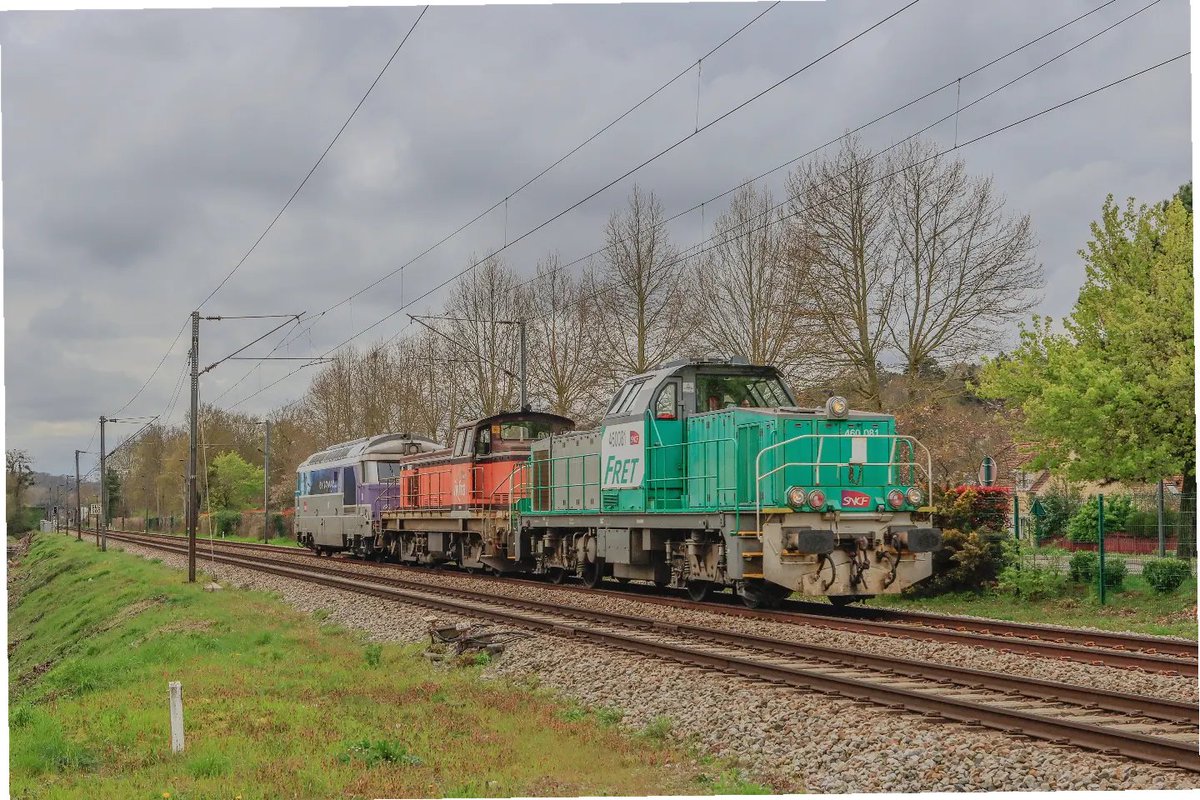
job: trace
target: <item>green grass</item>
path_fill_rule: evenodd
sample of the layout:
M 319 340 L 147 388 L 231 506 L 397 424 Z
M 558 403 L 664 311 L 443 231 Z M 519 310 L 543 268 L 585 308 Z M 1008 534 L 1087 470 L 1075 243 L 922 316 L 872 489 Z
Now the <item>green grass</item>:
M 978 593 L 956 593 L 927 598 L 911 598 L 901 595 L 880 595 L 866 603 L 870 606 L 933 611 L 943 613 L 972 615 L 1012 621 L 1095 628 L 1106 630 L 1197 638 L 1196 605 L 1197 591 L 1196 578 L 1190 578 L 1172 594 L 1156 593 L 1139 575 L 1128 575 L 1122 590 L 1107 592 L 1106 604 L 1102 606 L 1094 588 L 1071 583 L 1065 596 L 1033 601 L 988 590 Z
M 577 715 L 550 694 L 511 683 L 481 679 L 479 666 L 436 667 L 421 656 L 419 646 L 371 643 L 355 632 L 315 620 L 261 593 L 230 589 L 210 593 L 183 581 L 181 573 L 116 550 L 100 554 L 88 542 L 42 536 L 9 579 L 10 791 L 14 797 L 222 798 L 627 795 L 757 793 L 766 789 L 742 779 L 729 765 L 705 758 L 668 738 L 669 724 L 657 721 L 641 736 L 619 727 L 620 712 L 601 708 Z M 187 751 L 177 756 L 169 752 L 168 682 L 173 679 L 183 682 Z

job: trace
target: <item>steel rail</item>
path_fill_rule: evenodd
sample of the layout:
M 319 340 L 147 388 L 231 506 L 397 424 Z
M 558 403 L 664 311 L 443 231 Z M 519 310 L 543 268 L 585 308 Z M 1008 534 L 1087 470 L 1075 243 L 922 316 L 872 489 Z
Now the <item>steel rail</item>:
M 884 610 L 851 608 L 848 615 L 825 604 L 787 601 L 785 610 L 748 609 L 731 603 L 715 602 L 699 603 L 678 598 L 647 594 L 631 585 L 622 588 L 608 587 L 604 591 L 633 595 L 637 601 L 727 615 L 814 626 L 863 634 L 983 647 L 1004 652 L 1074 661 L 1099 666 L 1136 669 L 1157 673 L 1196 677 L 1200 674 L 1195 644 L 1170 639 L 1113 633 L 1105 634 L 1045 626 L 966 618 L 955 618 L 917 612 L 896 612 L 905 617 L 925 624 L 892 624 L 880 619 L 859 619 L 858 615 L 868 616 Z M 228 547 L 279 552 L 309 552 L 300 548 L 237 542 L 217 542 Z M 381 561 L 377 566 L 423 573 L 427 568 Z M 597 590 L 571 586 L 555 586 L 546 589 L 564 592 L 593 593 Z M 472 574 L 472 579 L 508 582 L 511 578 Z M 127 532 L 139 536 L 178 539 L 170 535 Z M 958 626 L 946 624 L 947 620 L 960 620 L 975 624 Z M 1028 639 L 1010 631 L 1017 627 L 1027 631 Z
M 706 652 L 692 647 L 647 641 L 627 634 L 601 630 L 592 625 L 579 625 L 493 608 L 513 598 L 498 599 L 486 594 L 483 600 L 455 600 L 423 586 L 416 592 L 353 576 L 332 568 L 296 569 L 257 556 L 211 555 L 213 559 L 224 563 L 381 598 L 409 602 L 428 608 L 522 626 L 569 638 L 588 640 L 643 654 L 781 684 L 826 690 L 835 694 L 920 713 L 930 716 L 1032 737 L 1200 772 L 1200 754 L 1194 744 L 1130 731 L 1120 731 L 1084 722 L 1057 719 L 1025 711 L 921 692 L 803 668 L 758 662 L 739 656 Z M 439 587 L 441 593 L 467 598 L 483 593 Z M 621 624 L 619 616 L 589 611 L 587 616 Z M 182 548 L 157 541 L 150 546 L 179 553 Z M 567 613 L 548 604 L 539 604 L 552 610 L 541 613 L 563 616 Z M 652 628 L 658 621 L 645 620 Z M 134 537 L 121 537 L 136 542 Z
M 802 601 L 789 601 L 789 607 L 803 613 L 821 614 L 876 621 L 888 621 L 934 627 L 942 627 L 962 631 L 984 632 L 992 635 L 1064 642 L 1071 640 L 1090 646 L 1117 649 L 1136 649 L 1142 652 L 1197 657 L 1197 644 L 1164 637 L 1066 628 L 1038 624 L 955 615 L 945 615 L 887 608 L 847 607 L 830 611 L 833 607 L 822 604 Z

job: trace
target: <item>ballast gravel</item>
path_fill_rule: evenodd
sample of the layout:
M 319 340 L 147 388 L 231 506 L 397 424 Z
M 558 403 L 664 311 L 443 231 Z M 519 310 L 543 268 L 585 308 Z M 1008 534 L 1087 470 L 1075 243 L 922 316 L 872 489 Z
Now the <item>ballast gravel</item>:
M 427 569 L 412 571 L 356 560 L 338 558 L 319 560 L 322 565 L 332 564 L 367 575 L 414 580 L 433 586 L 457 587 L 520 599 L 546 601 L 557 597 L 562 604 L 599 611 L 646 617 L 667 622 L 717 627 L 737 633 L 750 633 L 779 639 L 947 665 L 1002 673 L 1187 702 L 1200 702 L 1200 687 L 1193 678 L 1051 659 L 978 647 L 858 633 L 790 622 L 778 622 L 649 603 L 615 593 L 590 593 L 526 581 L 497 581 L 461 573 Z M 290 553 L 269 554 L 276 560 L 312 564 L 314 557 L 306 552 Z
M 621 710 L 622 724 L 636 730 L 665 717 L 674 737 L 693 741 L 702 751 L 736 760 L 752 779 L 764 782 L 777 792 L 804 791 L 816 793 L 1046 790 L 1200 789 L 1200 775 L 956 724 L 931 722 L 919 715 L 802 690 L 761 683 L 600 646 L 540 634 L 513 643 L 483 674 L 525 681 L 535 675 L 537 683 L 583 705 Z M 227 585 L 272 592 L 300 611 L 325 610 L 328 621 L 365 631 L 371 639 L 407 642 L 427 640 L 428 608 L 384 600 L 210 561 L 200 557 L 199 566 Z M 187 565 L 183 556 L 116 541 L 113 546 L 182 570 Z M 638 603 L 637 611 L 609 608 L 649 616 L 666 613 L 681 623 L 698 613 L 708 625 L 717 615 Z M 812 628 L 819 633 L 849 635 L 863 650 L 873 639 L 891 654 L 909 642 Z M 778 629 L 806 627 L 753 621 L 755 632 L 780 636 Z M 1047 668 L 1035 674 L 1055 680 L 1049 659 L 1026 658 Z M 747 620 L 724 616 L 730 630 L 746 629 Z M 448 623 L 472 620 L 440 612 L 437 618 Z M 991 659 L 1014 656 L 963 647 Z M 1072 664 L 1073 683 L 1087 680 Z M 575 594 L 567 602 L 583 606 L 583 595 Z M 969 667 L 998 668 L 970 660 Z M 619 597 L 603 603 L 636 603 Z M 442 573 L 436 579 L 459 579 Z

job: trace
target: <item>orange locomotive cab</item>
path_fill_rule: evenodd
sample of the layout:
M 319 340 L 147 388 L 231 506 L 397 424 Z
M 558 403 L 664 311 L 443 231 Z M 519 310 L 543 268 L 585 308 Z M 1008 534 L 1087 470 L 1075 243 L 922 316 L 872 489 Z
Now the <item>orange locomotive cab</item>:
M 450 447 L 404 459 L 389 486 L 383 492 L 378 531 L 372 544 L 372 551 L 409 563 L 454 563 L 469 569 L 484 567 L 483 558 L 495 555 L 505 541 L 512 497 L 522 494 L 523 467 L 534 441 L 575 428 L 571 419 L 544 412 L 507 412 L 461 424 L 456 428 Z

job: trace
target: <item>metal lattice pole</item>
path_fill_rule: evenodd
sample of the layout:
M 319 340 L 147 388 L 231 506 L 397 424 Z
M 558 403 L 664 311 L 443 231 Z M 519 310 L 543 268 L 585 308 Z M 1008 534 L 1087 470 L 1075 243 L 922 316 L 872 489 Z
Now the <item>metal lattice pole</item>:
M 102 552 L 106 550 L 107 517 L 108 509 L 108 495 L 106 474 L 105 428 L 106 418 L 102 415 L 99 419 L 100 427 L 100 472 L 101 494 L 101 512 L 97 530 L 97 543 Z
M 196 485 L 198 402 L 199 311 L 192 311 L 191 381 L 190 426 L 188 472 L 187 522 L 188 532 L 188 583 L 195 582 L 196 539 L 198 510 L 196 500 Z
M 77 541 L 81 541 L 82 535 L 81 494 L 81 486 L 79 462 L 79 456 L 83 451 L 75 449 L 75 476 L 76 498 L 76 521 Z
M 270 542 L 270 530 L 269 491 L 270 447 L 270 420 L 265 420 L 264 445 L 264 480 L 263 487 L 264 509 L 264 542 Z

